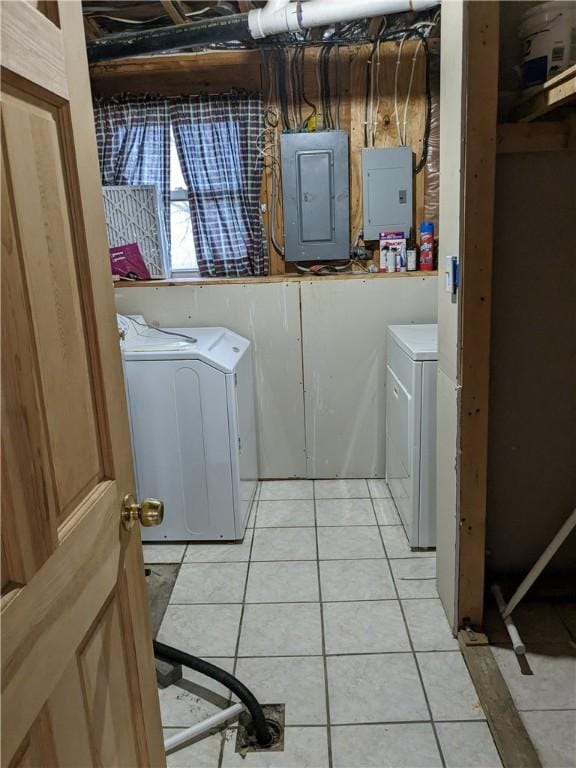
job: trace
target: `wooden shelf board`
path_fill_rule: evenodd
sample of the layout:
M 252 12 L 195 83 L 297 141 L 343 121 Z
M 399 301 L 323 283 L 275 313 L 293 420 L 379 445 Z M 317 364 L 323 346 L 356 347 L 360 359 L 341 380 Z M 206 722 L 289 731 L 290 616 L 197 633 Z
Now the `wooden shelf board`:
M 438 275 L 438 271 L 420 271 L 400 273 L 365 273 L 360 271 L 352 273 L 314 276 L 303 274 L 292 275 L 286 274 L 261 277 L 231 278 L 205 278 L 201 277 L 195 278 L 175 278 L 167 280 L 137 281 L 114 281 L 114 286 L 119 289 L 124 288 L 154 288 L 172 286 L 176 287 L 189 285 L 202 286 L 220 284 L 241 284 L 268 283 L 328 280 L 362 279 L 366 280 L 379 279 L 394 279 L 434 277 Z
M 573 102 L 576 104 L 576 64 L 545 82 L 539 89 L 525 97 L 514 109 L 512 113 L 512 119 L 523 122 L 530 122 L 555 109 Z

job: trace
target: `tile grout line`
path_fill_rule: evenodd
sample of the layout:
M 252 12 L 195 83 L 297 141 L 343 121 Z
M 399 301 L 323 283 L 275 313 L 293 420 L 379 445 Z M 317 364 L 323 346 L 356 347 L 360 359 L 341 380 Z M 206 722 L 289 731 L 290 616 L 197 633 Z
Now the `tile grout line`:
M 355 656 L 380 656 L 403 655 L 409 655 L 413 653 L 410 649 L 401 651 L 357 651 L 345 653 L 328 653 L 324 654 L 316 653 L 290 653 L 255 655 L 246 655 L 238 658 L 239 661 L 246 659 L 285 658 L 320 658 L 324 655 L 329 658 L 337 658 Z M 458 653 L 458 649 L 445 649 L 441 650 L 436 650 L 414 651 L 420 655 L 435 654 L 453 654 Z M 234 659 L 234 656 L 224 656 L 220 655 L 212 658 L 219 658 Z M 315 605 L 318 603 L 309 603 L 306 605 Z M 272 605 L 284 605 L 282 604 L 269 604 Z
M 169 605 L 174 606 L 200 606 L 239 605 L 244 602 L 248 605 L 279 605 L 302 604 L 313 604 L 319 602 L 319 600 L 308 600 L 300 599 L 298 600 L 287 600 L 227 601 L 195 602 L 170 602 Z M 398 599 L 395 597 L 387 597 L 383 598 L 365 598 L 341 600 L 323 600 L 324 604 L 329 604 L 381 602 L 394 602 Z M 404 602 L 425 601 L 439 601 L 438 597 L 410 597 L 406 598 L 401 598 Z M 290 562 L 300 562 L 304 564 L 313 564 L 315 561 L 287 561 Z M 564 641 L 563 642 L 547 643 L 554 645 L 565 645 Z M 362 559 L 351 561 L 344 562 L 364 562 Z M 239 562 L 238 565 L 243 565 L 248 563 Z M 381 562 L 385 558 L 380 558 L 377 562 Z M 257 565 L 261 561 L 255 561 Z M 324 562 L 335 562 L 333 561 L 321 561 Z
M 390 562 L 394 562 L 398 560 L 427 560 L 432 559 L 433 555 L 429 555 L 417 557 L 403 557 L 399 558 L 395 557 L 390 558 L 383 554 L 381 557 L 358 557 L 344 558 L 340 557 L 324 558 L 325 562 L 340 562 L 338 561 L 349 562 L 359 560 L 365 561 L 386 559 Z M 193 561 L 183 562 L 182 565 L 226 564 L 235 563 L 246 563 L 249 559 L 241 560 L 213 560 Z M 288 563 L 309 562 L 315 562 L 316 558 L 301 559 L 271 560 L 256 560 L 252 559 L 252 562 L 259 563 L 269 563 L 284 562 Z M 144 563 L 148 566 L 153 565 L 163 565 L 168 563 Z M 416 580 L 427 580 L 428 576 L 426 579 L 413 579 Z M 363 526 L 366 527 L 376 527 L 374 526 Z
M 328 678 L 328 670 L 326 650 L 326 644 L 324 618 L 320 569 L 320 559 L 318 533 L 317 518 L 316 495 L 316 490 L 315 481 L 312 481 L 315 529 L 316 549 L 316 560 L 318 584 L 319 605 L 321 626 L 322 656 L 324 675 L 324 684 L 327 746 L 328 754 L 328 767 L 332 768 L 333 764 L 331 729 L 330 706 L 330 700 Z
M 392 574 L 392 580 L 406 632 L 419 679 L 430 718 L 435 740 L 442 764 L 442 768 L 446 768 L 446 761 L 441 746 L 440 740 L 434 720 L 432 710 L 427 692 L 424 683 L 423 677 L 410 633 L 404 610 L 393 573 Z M 378 530 L 382 545 L 386 554 L 388 564 L 391 571 L 390 562 L 380 527 L 378 527 Z M 369 493 L 371 487 L 368 485 Z
M 246 535 L 246 531 L 251 530 L 250 550 L 248 556 L 242 604 L 235 648 L 233 669 L 232 674 L 237 676 L 238 657 L 241 634 L 245 608 L 246 604 L 246 598 L 251 561 L 252 550 L 254 545 L 255 532 L 258 509 L 263 482 L 259 481 L 258 486 L 253 502 L 253 510 L 251 510 L 250 515 L 254 514 L 254 526 L 250 529 L 246 528 L 244 535 Z M 226 740 L 226 733 L 229 727 L 225 726 L 222 729 L 218 768 L 222 768 L 223 759 Z M 231 692 L 229 701 L 232 702 L 232 694 Z

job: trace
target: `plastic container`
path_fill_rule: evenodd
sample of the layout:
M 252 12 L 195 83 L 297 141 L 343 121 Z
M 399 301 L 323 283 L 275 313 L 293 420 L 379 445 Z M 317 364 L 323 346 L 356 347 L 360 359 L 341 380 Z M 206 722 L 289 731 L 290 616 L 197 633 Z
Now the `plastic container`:
M 434 267 L 434 226 L 433 222 L 422 222 L 420 229 L 420 269 L 424 271 L 432 271 Z
M 543 2 L 529 9 L 523 14 L 519 32 L 519 36 L 523 46 L 522 83 L 525 88 L 540 84 L 576 63 L 576 4 L 572 2 L 561 2 Z
M 399 248 L 397 252 L 396 261 L 396 272 L 407 272 L 406 263 L 406 249 Z

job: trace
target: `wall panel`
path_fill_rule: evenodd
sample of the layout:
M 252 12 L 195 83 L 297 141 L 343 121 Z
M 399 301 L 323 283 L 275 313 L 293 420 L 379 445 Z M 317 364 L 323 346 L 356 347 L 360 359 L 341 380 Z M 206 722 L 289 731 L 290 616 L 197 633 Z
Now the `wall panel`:
M 116 292 L 118 312 L 143 314 L 148 322 L 166 326 L 223 325 L 254 341 L 261 478 L 299 477 L 363 477 L 384 475 L 385 381 L 384 377 L 386 325 L 416 322 L 436 322 L 437 278 L 416 277 L 348 279 L 280 282 L 118 288 Z
M 386 329 L 389 324 L 436 323 L 436 277 L 408 277 L 396 279 L 370 279 L 343 281 L 301 281 L 307 460 L 308 477 L 383 477 L 385 472 L 385 378 Z
M 249 284 L 239 282 L 234 284 L 146 288 L 116 289 L 117 309 L 123 314 L 140 313 L 149 322 L 163 326 L 225 326 L 254 342 L 254 352 L 261 478 L 306 477 L 302 374 L 299 284 L 295 282 Z

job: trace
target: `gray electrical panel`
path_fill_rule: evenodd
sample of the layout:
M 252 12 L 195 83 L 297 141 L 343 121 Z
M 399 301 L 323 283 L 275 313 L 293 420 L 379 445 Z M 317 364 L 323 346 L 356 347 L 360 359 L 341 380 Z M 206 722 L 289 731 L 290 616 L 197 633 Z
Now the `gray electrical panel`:
M 365 240 L 377 240 L 382 231 L 404 231 L 408 237 L 413 220 L 413 195 L 412 188 L 413 168 L 412 149 L 405 147 L 397 148 L 364 148 L 362 153 L 363 201 L 363 227 Z
M 287 133 L 281 134 L 281 161 L 285 246 L 285 258 L 286 262 L 344 260 L 350 258 L 349 209 L 349 186 L 348 133 L 341 131 L 319 131 L 315 132 Z

